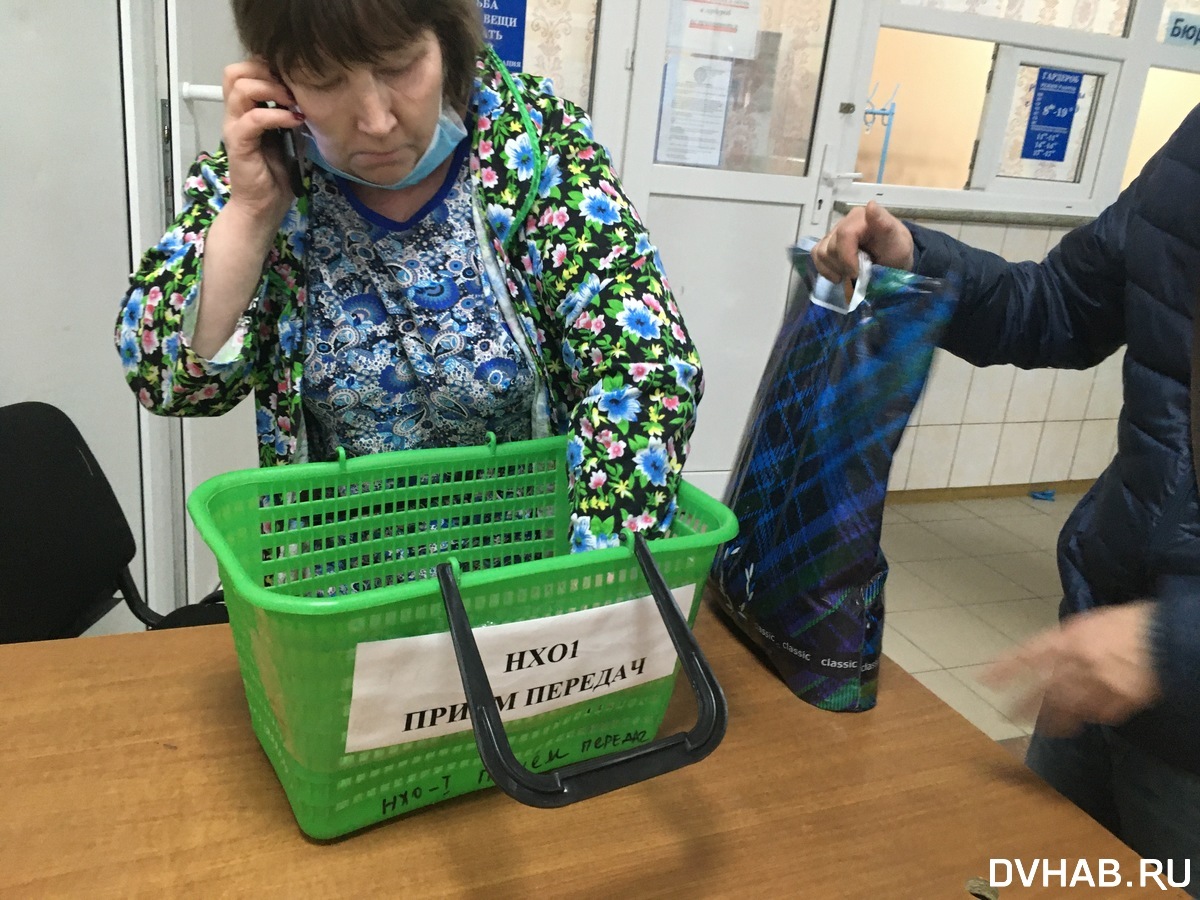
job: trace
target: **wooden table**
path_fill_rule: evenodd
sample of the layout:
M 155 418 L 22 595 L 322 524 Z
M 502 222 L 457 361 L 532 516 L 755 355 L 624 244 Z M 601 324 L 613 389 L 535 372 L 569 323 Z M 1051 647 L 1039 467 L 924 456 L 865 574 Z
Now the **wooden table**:
M 729 699 L 728 736 L 709 759 L 681 771 L 559 811 L 528 809 L 494 790 L 446 802 L 329 844 L 304 838 L 250 726 L 228 626 L 0 647 L 0 809 L 0 896 L 317 897 L 639 897 L 965 898 L 968 878 L 989 875 L 989 859 L 1067 859 L 1069 878 L 1079 860 L 1117 859 L 1123 877 L 1137 878 L 1138 858 L 899 668 L 885 660 L 880 705 L 868 714 L 835 714 L 817 710 L 796 699 L 704 608 L 696 631 Z M 1056 875 L 1043 887 L 1040 867 L 1035 887 L 1001 888 L 1001 897 L 1060 897 L 1064 892 Z M 1106 898 L 1145 896 L 1136 885 L 1099 891 Z

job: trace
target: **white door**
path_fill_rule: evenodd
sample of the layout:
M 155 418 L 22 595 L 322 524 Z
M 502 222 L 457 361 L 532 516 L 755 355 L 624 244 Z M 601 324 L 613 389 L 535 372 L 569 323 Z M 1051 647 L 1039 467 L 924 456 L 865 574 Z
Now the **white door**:
M 139 548 L 143 547 L 137 404 L 124 382 L 121 363 L 112 339 L 121 296 L 127 288 L 131 251 L 129 232 L 125 172 L 127 154 L 120 35 L 122 11 L 116 2 L 73 4 L 10 0 L 0 5 L 0 144 L 0 269 L 5 275 L 0 301 L 6 327 L 0 332 L 0 406 L 36 400 L 57 406 L 69 416 L 91 448 L 121 504 Z M 141 558 L 131 567 L 140 582 Z
M 558 93 L 597 111 L 597 134 L 601 140 L 623 134 L 629 79 L 627 60 L 633 43 L 630 23 L 636 19 L 637 0 L 605 0 L 603 14 L 599 15 L 599 0 L 520 0 L 507 4 L 506 13 L 523 11 L 524 28 L 514 41 L 511 33 L 506 49 L 516 48 L 525 71 L 553 77 Z M 216 148 L 220 139 L 222 112 L 220 88 L 223 66 L 243 56 L 227 2 L 198 4 L 167 0 L 167 41 L 170 66 L 174 185 L 181 185 L 189 165 L 199 150 Z M 253 398 L 248 398 L 236 409 L 221 418 L 184 420 L 178 454 L 181 460 L 173 489 L 183 498 L 207 478 L 227 471 L 257 466 Z M 217 583 L 216 562 L 189 520 L 186 530 L 183 558 L 174 562 L 185 569 L 188 601 L 195 602 Z M 488 24 L 503 31 L 507 27 L 504 22 Z M 160 454 L 169 459 L 167 449 L 159 447 Z
M 220 95 L 223 67 L 243 56 L 228 2 L 197 4 L 167 0 L 167 40 L 169 61 L 173 180 L 177 195 L 192 162 L 200 150 L 214 151 L 220 143 L 223 111 Z M 220 418 L 186 419 L 182 423 L 181 484 L 175 485 L 185 498 L 196 486 L 218 473 L 257 466 L 257 454 L 253 397 L 247 397 L 237 408 Z M 213 589 L 218 579 L 215 560 L 189 519 L 185 533 L 184 559 L 176 561 L 186 567 L 187 602 L 195 602 Z
M 624 184 L 649 227 L 706 371 L 706 392 L 684 477 L 718 497 L 723 493 L 749 411 L 787 299 L 791 272 L 785 250 L 801 236 L 825 234 L 838 190 L 858 177 L 843 161 L 854 160 L 862 114 L 853 96 L 821 96 L 821 84 L 853 84 L 862 27 L 860 4 L 825 0 L 657 0 L 641 3 L 633 88 L 625 147 Z

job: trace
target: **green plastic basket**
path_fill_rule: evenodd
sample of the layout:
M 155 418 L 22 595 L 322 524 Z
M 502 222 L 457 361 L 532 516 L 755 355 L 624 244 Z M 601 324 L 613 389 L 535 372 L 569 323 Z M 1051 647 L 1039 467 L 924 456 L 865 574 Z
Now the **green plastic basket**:
M 188 497 L 188 511 L 218 562 L 253 727 L 277 774 L 302 830 L 316 839 L 334 837 L 441 800 L 492 785 L 470 731 L 354 753 L 346 748 L 356 650 L 361 643 L 448 631 L 447 615 L 436 567 L 453 560 L 463 604 L 473 627 L 538 619 L 614 604 L 652 593 L 629 546 L 572 554 L 564 437 L 489 446 L 387 453 L 341 461 L 232 472 L 208 480 Z M 611 751 L 614 744 L 640 744 L 655 737 L 675 683 L 674 675 L 504 724 L 515 757 L 532 771 L 558 769 Z M 718 545 L 736 535 L 737 521 L 727 507 L 684 482 L 670 537 L 648 542 L 663 579 L 673 589 L 695 584 L 697 601 Z

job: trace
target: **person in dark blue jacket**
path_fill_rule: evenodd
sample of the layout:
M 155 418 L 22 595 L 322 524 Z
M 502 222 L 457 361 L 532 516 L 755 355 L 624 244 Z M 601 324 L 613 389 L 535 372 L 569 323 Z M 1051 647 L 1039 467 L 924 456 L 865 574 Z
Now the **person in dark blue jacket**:
M 1147 859 L 1173 860 L 1176 880 L 1190 863 L 1193 896 L 1200 896 L 1200 509 L 1194 453 L 1200 452 L 1200 363 L 1193 360 L 1200 278 L 1200 112 L 1198 106 L 1130 186 L 1096 220 L 1067 234 L 1043 262 L 1012 263 L 925 228 L 900 221 L 875 203 L 853 211 L 838 223 L 813 252 L 818 270 L 833 281 L 855 276 L 860 248 L 881 264 L 957 279 L 962 298 L 941 345 L 971 363 L 1085 369 L 1126 346 L 1117 455 L 1072 513 L 1059 537 L 1058 553 L 1063 592 L 1059 628 L 1032 639 L 992 667 L 993 682 L 1033 674 L 1042 703 L 1027 760 L 1030 767 Z

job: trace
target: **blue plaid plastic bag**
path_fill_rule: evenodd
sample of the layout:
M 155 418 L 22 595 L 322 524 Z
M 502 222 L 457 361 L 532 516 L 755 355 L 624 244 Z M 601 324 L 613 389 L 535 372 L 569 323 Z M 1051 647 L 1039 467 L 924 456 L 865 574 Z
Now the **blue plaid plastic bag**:
M 944 282 L 874 265 L 862 254 L 853 299 L 817 275 L 809 258 L 810 240 L 790 251 L 799 277 L 760 385 L 725 500 L 739 518 L 739 537 L 719 548 L 712 572 L 718 604 L 763 654 L 796 695 L 822 709 L 858 712 L 875 706 L 882 641 L 887 564 L 880 547 L 883 505 L 894 452 L 926 380 L 936 344 L 953 310 L 954 294 Z

